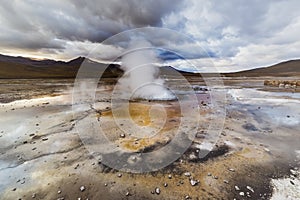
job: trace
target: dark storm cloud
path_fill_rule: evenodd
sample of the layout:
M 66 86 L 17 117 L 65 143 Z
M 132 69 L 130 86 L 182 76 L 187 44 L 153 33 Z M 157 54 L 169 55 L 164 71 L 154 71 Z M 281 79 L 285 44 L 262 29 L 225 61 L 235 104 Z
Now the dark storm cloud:
M 64 47 L 66 41 L 83 41 L 100 42 L 115 34 L 128 29 L 147 26 L 161 26 L 163 17 L 179 9 L 182 5 L 181 0 L 166 0 L 162 1 L 148 0 L 141 1 L 137 0 L 114 0 L 110 1 L 104 0 L 92 1 L 68 0 L 66 1 L 52 0 L 41 1 L 37 0 L 29 0 L 19 1 L 15 0 L 7 1 L 2 0 L 0 8 L 0 22 L 1 24 L 0 43 L 2 47 L 12 47 L 24 49 L 56 48 L 60 49 Z

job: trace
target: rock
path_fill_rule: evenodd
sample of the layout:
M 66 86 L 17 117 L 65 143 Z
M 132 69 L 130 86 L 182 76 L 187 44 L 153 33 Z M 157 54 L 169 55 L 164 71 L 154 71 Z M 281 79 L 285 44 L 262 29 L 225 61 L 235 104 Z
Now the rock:
M 123 133 L 121 134 L 120 135 L 121 138 L 125 138 L 125 134 Z
M 250 193 L 248 192 L 246 192 L 247 197 L 251 197 Z
M 80 189 L 81 192 L 85 191 L 85 186 L 81 186 Z
M 36 193 L 33 193 L 32 196 L 32 198 L 35 198 L 36 197 Z
M 297 175 L 297 171 L 296 170 L 290 169 L 291 174 L 296 175 Z
M 235 172 L 235 169 L 231 168 L 230 167 L 229 171 L 234 172 Z
M 128 192 L 127 191 L 125 195 L 128 196 L 131 194 Z
M 56 193 L 61 194 L 61 190 L 60 190 Z
M 117 176 L 120 178 L 121 176 L 122 178 L 122 174 L 120 172 Z
M 169 179 L 172 179 L 172 175 L 170 173 L 168 176 Z
M 236 191 L 239 191 L 241 189 L 237 186 L 234 186 Z
M 282 83 L 281 83 L 277 86 L 280 88 L 284 88 L 285 85 Z
M 192 176 L 191 175 L 191 173 L 189 172 L 185 172 L 184 175 L 188 177 Z
M 244 196 L 246 194 L 244 192 L 240 192 L 239 194 L 240 196 Z
M 193 151 L 188 157 L 188 161 L 192 162 L 197 161 L 198 157 Z
M 168 185 L 168 183 L 164 183 L 164 187 L 167 187 Z
M 191 196 L 187 195 L 186 194 L 185 199 L 190 199 L 190 197 Z
M 155 192 L 158 196 L 160 193 L 160 188 L 156 187 L 158 188 L 155 188 Z
M 190 182 L 191 185 L 194 186 L 195 186 L 199 183 L 198 180 L 195 180 L 191 179 Z
M 225 184 L 229 184 L 229 181 L 228 180 L 224 180 L 223 181 Z
M 253 193 L 254 193 L 254 189 L 252 187 L 248 186 L 245 187 L 252 192 Z
M 212 174 L 210 173 L 208 173 L 207 176 L 212 176 Z

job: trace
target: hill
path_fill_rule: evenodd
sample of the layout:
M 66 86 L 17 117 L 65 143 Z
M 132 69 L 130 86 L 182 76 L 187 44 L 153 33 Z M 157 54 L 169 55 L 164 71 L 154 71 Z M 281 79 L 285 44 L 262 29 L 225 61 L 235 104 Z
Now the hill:
M 85 59 L 91 67 L 99 67 L 105 69 L 107 66 L 107 64 L 97 63 L 83 57 L 79 57 L 75 59 L 68 61 L 69 62 L 50 60 L 33 60 L 29 58 L 0 55 L 0 78 L 4 79 L 17 78 L 29 79 L 38 78 L 75 78 L 80 66 Z M 105 77 L 115 77 L 119 76 L 122 72 L 117 65 L 111 64 L 105 71 L 103 75 Z
M 239 72 L 231 73 L 226 73 L 222 74 L 225 76 L 234 77 L 240 77 L 242 76 L 249 77 L 266 76 L 283 77 L 300 76 L 300 60 L 289 60 L 291 61 L 287 61 L 276 64 L 272 66 L 260 68 L 249 70 Z
M 95 62 L 87 58 L 83 57 L 79 57 L 74 59 L 67 62 L 63 61 L 57 61 L 48 59 L 44 60 L 34 60 L 29 58 L 8 56 L 0 54 L 0 78 L 2 79 L 21 78 L 25 79 L 44 78 L 72 78 L 76 77 L 76 75 L 81 65 L 85 60 L 86 64 L 90 65 L 91 69 L 96 68 L 105 70 L 103 73 L 103 77 L 117 77 L 121 76 L 123 72 L 118 64 L 110 64 L 107 68 L 107 64 Z M 224 73 L 220 75 L 230 77 L 249 77 L 270 76 L 279 77 L 296 76 L 300 76 L 300 60 L 292 60 L 290 61 L 282 62 L 272 66 L 232 73 Z M 178 70 L 175 71 L 172 66 L 167 66 L 159 68 L 163 74 L 176 75 L 176 71 L 180 73 L 186 77 L 195 76 L 201 76 L 201 74 L 197 74 Z M 205 74 L 205 76 L 215 76 L 217 75 L 212 73 L 210 74 Z M 92 69 L 91 71 L 87 73 L 93 73 Z

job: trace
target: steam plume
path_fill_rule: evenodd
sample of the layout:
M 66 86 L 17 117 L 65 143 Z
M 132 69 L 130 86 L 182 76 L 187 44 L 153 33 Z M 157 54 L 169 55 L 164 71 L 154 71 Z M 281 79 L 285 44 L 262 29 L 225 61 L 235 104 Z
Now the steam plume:
M 134 98 L 158 100 L 169 100 L 174 99 L 174 95 L 170 91 L 164 87 L 164 80 L 158 77 L 159 75 L 159 71 L 158 66 L 154 64 L 159 62 L 156 56 L 156 53 L 149 42 L 142 40 L 138 40 L 130 43 L 127 53 L 122 58 L 122 63 L 121 67 L 125 72 L 124 76 L 119 79 L 119 85 L 122 92 L 127 94 L 127 98 Z

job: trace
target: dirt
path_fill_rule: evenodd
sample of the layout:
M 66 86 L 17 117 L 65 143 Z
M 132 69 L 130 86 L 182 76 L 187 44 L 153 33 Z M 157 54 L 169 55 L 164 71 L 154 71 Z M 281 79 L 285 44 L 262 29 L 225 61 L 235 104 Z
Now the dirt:
M 24 89 L 7 92 L 7 99 L 1 102 L 11 102 L 0 105 L 1 122 L 0 135 L 0 175 L 4 181 L 0 184 L 0 199 L 98 199 L 235 199 L 270 199 L 273 189 L 270 183 L 271 178 L 278 178 L 287 176 L 291 167 L 298 166 L 292 151 L 297 148 L 297 144 L 292 142 L 297 138 L 297 124 L 292 126 L 278 125 L 263 113 L 268 106 L 252 104 L 250 108 L 228 96 L 227 103 L 227 113 L 224 128 L 213 145 L 213 150 L 208 150 L 204 144 L 209 143 L 211 139 L 207 127 L 213 110 L 209 100 L 200 106 L 200 125 L 196 135 L 187 151 L 171 164 L 157 171 L 146 173 L 132 173 L 119 171 L 107 166 L 99 160 L 95 158 L 82 142 L 74 125 L 77 121 L 82 120 L 87 113 L 78 118 L 73 116 L 69 82 L 62 81 L 57 83 L 57 95 L 50 94 L 54 86 L 55 81 L 44 81 L 38 84 L 31 81 L 20 81 L 14 80 L 10 83 Z M 129 114 L 133 122 L 139 126 L 151 130 L 159 130 L 157 134 L 149 138 L 137 138 L 133 135 L 120 136 L 119 132 L 114 130 L 119 127 L 112 121 L 114 118 L 108 98 L 112 87 L 107 85 L 101 91 L 102 98 L 98 100 L 99 105 L 96 110 L 91 110 L 89 114 L 104 123 L 103 127 L 111 141 L 127 151 L 145 153 L 154 151 L 168 144 L 174 138 L 174 131 L 180 124 L 181 114 L 177 101 L 167 102 L 131 102 L 129 108 Z M 163 107 L 168 120 L 160 128 L 158 122 L 162 121 L 164 115 L 158 114 L 161 110 L 156 110 L 150 115 L 152 106 L 157 104 Z M 44 98 L 30 99 L 35 96 L 26 96 L 26 90 L 30 90 L 32 94 L 38 93 Z M 233 87 L 243 87 L 247 83 L 235 79 Z M 25 98 L 30 100 L 12 101 L 20 98 Z M 290 113 L 291 117 L 298 114 L 295 108 L 294 113 Z M 122 120 L 127 115 L 117 115 Z M 197 158 L 199 152 L 206 156 Z M 194 187 L 190 181 L 197 181 Z M 7 79 L 4 85 L 10 85 Z M 159 187 L 159 195 L 155 192 Z M 2 91 L 7 90 L 1 86 Z M 254 191 L 249 190 L 250 186 Z M 48 88 L 47 84 L 52 85 Z

